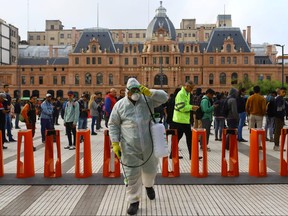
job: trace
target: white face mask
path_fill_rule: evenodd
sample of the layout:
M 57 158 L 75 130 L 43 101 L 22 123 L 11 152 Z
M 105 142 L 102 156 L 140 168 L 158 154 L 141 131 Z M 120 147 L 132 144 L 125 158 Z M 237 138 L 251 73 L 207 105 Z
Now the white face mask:
M 138 101 L 139 100 L 141 95 L 139 93 L 135 93 L 131 95 L 131 99 L 134 101 Z

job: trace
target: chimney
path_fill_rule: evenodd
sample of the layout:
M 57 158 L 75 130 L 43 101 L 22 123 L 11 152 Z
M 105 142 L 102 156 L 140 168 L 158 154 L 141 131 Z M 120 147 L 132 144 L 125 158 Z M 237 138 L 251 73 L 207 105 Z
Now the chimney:
M 54 49 L 55 53 L 55 56 L 57 59 L 58 55 L 58 48 L 56 48 Z
M 243 36 L 246 42 L 247 39 L 246 38 L 246 30 L 244 28 L 243 32 Z
M 201 26 L 199 30 L 199 42 L 204 42 L 205 38 L 204 39 L 205 35 L 205 30 L 203 26 Z
M 247 26 L 247 42 L 250 48 L 251 48 L 251 26 Z
M 52 58 L 53 56 L 53 45 L 49 45 L 49 58 Z

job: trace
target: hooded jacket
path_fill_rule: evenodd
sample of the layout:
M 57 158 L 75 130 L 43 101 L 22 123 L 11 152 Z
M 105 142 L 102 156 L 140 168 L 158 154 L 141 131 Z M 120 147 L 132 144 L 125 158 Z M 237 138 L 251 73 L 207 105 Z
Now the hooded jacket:
M 229 110 L 228 114 L 227 119 L 237 119 L 238 121 L 239 117 L 237 107 L 237 101 L 236 99 L 238 95 L 238 93 L 237 89 L 233 88 L 232 87 L 227 98 L 227 101 Z

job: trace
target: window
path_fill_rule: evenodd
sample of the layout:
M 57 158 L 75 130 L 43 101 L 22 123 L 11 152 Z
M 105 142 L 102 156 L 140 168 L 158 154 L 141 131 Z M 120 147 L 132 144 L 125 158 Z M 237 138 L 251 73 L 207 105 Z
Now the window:
M 92 64 L 95 65 L 96 63 L 96 58 L 94 57 L 92 57 Z
M 198 57 L 194 57 L 194 65 L 198 65 Z
M 62 38 L 64 38 L 64 34 L 62 32 L 60 35 L 60 38 L 64 39 Z
M 190 80 L 190 76 L 185 76 L 185 82 L 189 81 Z
M 90 63 L 90 57 L 86 57 L 86 64 L 89 65 Z
M 214 76 L 211 72 L 211 74 L 209 74 L 209 85 L 213 85 L 214 83 Z
M 53 76 L 53 85 L 57 85 L 57 76 Z
M 165 63 L 168 64 L 169 64 L 169 60 L 170 62 L 169 58 L 170 59 L 169 57 L 165 57 Z
M 186 46 L 186 52 L 188 53 L 190 51 L 189 46 Z
M 244 81 L 248 81 L 248 77 L 249 78 L 247 73 L 245 73 L 243 79 L 244 77 Z
M 85 76 L 85 84 L 87 85 L 91 85 L 92 81 L 91 74 L 90 73 L 86 73 Z
M 159 64 L 163 64 L 163 57 L 161 57 L 163 56 L 159 57 Z
M 43 84 L 43 76 L 39 76 L 39 85 Z
M 190 59 L 191 58 L 187 57 L 185 59 L 185 64 L 188 65 L 190 64 Z
M 233 64 L 237 64 L 237 57 L 233 57 Z
M 61 84 L 64 85 L 66 84 L 66 77 L 65 76 L 61 76 Z
M 133 65 L 137 65 L 137 58 L 133 58 Z
M 102 58 L 100 57 L 98 57 L 97 62 L 98 60 L 98 64 L 102 64 Z
M 50 28 L 52 30 L 54 30 L 54 25 L 51 25 Z
M 132 32 L 131 34 L 130 32 L 128 35 L 129 38 L 132 38 L 133 36 Z
M 58 68 L 54 67 L 54 71 L 57 71 L 57 69 Z
M 29 40 L 34 40 L 33 37 L 33 35 L 29 35 Z
M 98 85 L 102 85 L 103 83 L 103 77 L 102 73 L 98 73 L 96 76 L 96 84 Z
M 92 47 L 92 53 L 96 53 L 96 46 L 94 44 Z
M 238 83 L 238 77 L 237 73 L 232 73 L 231 78 L 231 84 L 234 85 Z
M 129 59 L 128 58 L 124 58 L 124 65 L 128 65 L 129 63 Z
M 113 75 L 111 74 L 109 74 L 109 85 L 113 85 Z
M 154 79 L 154 85 L 162 85 L 160 86 L 164 85 L 168 85 L 168 80 L 166 75 L 162 73 L 158 74 L 157 74 Z
M 210 57 L 209 60 L 209 64 L 214 64 L 214 57 Z
M 79 85 L 80 83 L 80 79 L 78 74 L 76 74 L 75 77 L 75 85 Z
M 196 84 L 197 86 L 198 82 L 198 76 L 194 76 L 194 84 Z
M 221 57 L 221 64 L 225 64 L 225 57 Z
M 226 74 L 225 73 L 221 73 L 220 76 L 220 84 L 222 85 L 226 85 Z
M 231 64 L 231 57 L 227 57 L 227 63 L 230 64 Z
M 37 35 L 36 38 L 36 40 L 41 40 L 40 35 Z
M 75 63 L 76 65 L 79 64 L 79 57 L 75 57 Z
M 271 77 L 272 76 L 268 75 L 266 77 L 267 80 L 271 81 Z
M 244 57 L 244 64 L 248 64 L 248 57 L 246 57 L 248 56 Z
M 113 64 L 113 57 L 109 57 L 109 63 L 110 65 Z
M 137 53 L 137 48 L 135 46 L 133 49 L 134 54 L 135 53 Z
M 50 40 L 53 41 L 56 39 L 54 37 L 50 37 Z
M 140 38 L 140 33 L 136 33 L 136 38 Z
M 27 77 L 23 76 L 21 78 L 21 82 L 24 86 L 26 83 L 26 78 Z
M 157 64 L 157 58 L 155 57 L 153 57 L 153 64 Z
M 33 72 L 33 68 L 30 68 L 30 71 Z
M 30 85 L 34 85 L 34 76 L 31 76 L 30 79 Z
M 230 53 L 231 51 L 231 46 L 232 45 L 228 44 L 226 46 L 226 51 Z

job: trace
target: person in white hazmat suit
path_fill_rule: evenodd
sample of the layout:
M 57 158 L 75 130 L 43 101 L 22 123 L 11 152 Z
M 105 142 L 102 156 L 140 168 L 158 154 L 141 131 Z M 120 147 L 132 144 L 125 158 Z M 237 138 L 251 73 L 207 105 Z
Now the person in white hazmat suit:
M 153 188 L 154 182 L 157 172 L 159 159 L 154 156 L 153 151 L 152 139 L 149 130 L 151 118 L 150 112 L 144 97 L 145 96 L 152 112 L 154 111 L 154 108 L 159 106 L 168 100 L 168 96 L 166 92 L 162 90 L 150 90 L 146 87 L 142 85 L 134 78 L 129 78 L 127 84 L 126 97 L 117 102 L 113 108 L 108 124 L 109 130 L 109 135 L 113 146 L 113 150 L 117 157 L 121 159 L 125 173 L 128 183 L 126 191 L 127 199 L 130 205 L 127 211 L 128 215 L 133 215 L 137 213 L 139 206 L 139 201 L 141 196 L 142 184 L 145 186 L 147 195 L 150 200 L 155 199 L 155 192 Z

